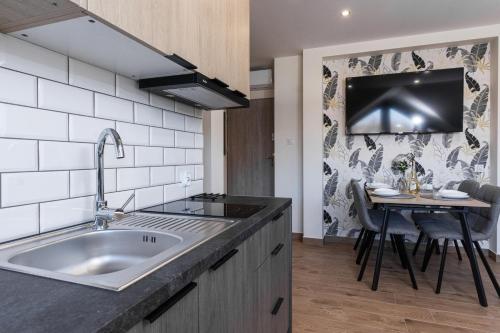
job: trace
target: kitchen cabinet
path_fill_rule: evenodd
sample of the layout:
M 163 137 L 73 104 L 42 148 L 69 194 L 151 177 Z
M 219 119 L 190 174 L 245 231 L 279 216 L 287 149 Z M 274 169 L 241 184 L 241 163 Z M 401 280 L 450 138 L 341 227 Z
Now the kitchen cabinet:
M 216 78 L 226 83 L 232 89 L 237 90 L 249 96 L 250 57 L 250 26 L 249 17 L 250 13 L 249 0 L 80 0 L 5 0 L 0 2 L 0 31 L 6 33 L 74 18 L 88 14 L 98 18 L 114 28 L 163 54 L 170 55 L 175 54 L 198 67 L 198 71 L 210 78 Z
M 242 245 L 237 248 L 230 251 L 207 271 L 202 274 L 199 279 L 199 305 L 200 309 L 199 316 L 199 333 L 220 332 L 243 332 L 244 306 L 245 302 L 244 291 L 245 272 L 243 262 L 243 258 L 245 255 L 245 246 Z
M 176 54 L 198 67 L 198 71 L 210 78 L 217 78 L 229 85 L 231 89 L 236 89 L 249 96 L 250 51 L 249 46 L 249 0 L 153 0 L 149 1 L 133 0 L 87 0 L 86 10 L 90 13 L 99 17 L 140 40 L 167 54 Z
M 192 282 L 185 287 L 166 302 L 161 305 L 143 320 L 130 329 L 127 333 L 174 333 L 178 332 L 189 333 L 198 333 L 198 320 L 195 319 L 198 317 L 198 290 L 196 282 Z
M 186 287 L 153 312 L 160 313 L 155 321 L 150 324 L 151 315 L 133 327 L 128 333 L 187 332 L 214 333 L 236 332 L 255 333 L 287 333 L 291 328 L 291 209 L 287 208 L 237 247 L 227 252 L 207 270 L 194 281 L 196 287 Z M 174 304 L 169 307 L 164 304 Z M 190 288 L 186 293 L 186 288 Z

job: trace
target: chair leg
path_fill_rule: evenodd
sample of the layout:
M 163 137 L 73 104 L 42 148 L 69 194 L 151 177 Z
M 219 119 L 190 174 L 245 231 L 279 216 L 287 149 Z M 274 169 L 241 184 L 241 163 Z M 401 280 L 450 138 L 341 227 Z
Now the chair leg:
M 464 250 L 468 258 L 469 256 L 470 258 L 470 253 L 469 255 L 466 245 L 465 247 L 465 243 L 464 240 L 461 240 L 461 243 Z
M 500 297 L 500 287 L 496 279 L 495 275 L 485 257 L 480 246 L 479 242 L 475 241 L 474 244 L 483 264 L 485 267 L 492 283 L 494 286 L 498 296 Z
M 363 238 L 363 235 L 365 231 L 365 228 L 362 228 L 360 231 L 360 232 L 356 241 L 353 249 L 356 250 L 357 250 L 358 247 L 360 243 L 362 238 Z
M 457 253 L 458 259 L 460 261 L 462 261 L 461 251 L 460 251 L 457 240 L 453 240 L 455 248 Z
M 367 234 L 369 234 L 368 238 L 368 242 L 366 252 L 357 278 L 357 281 L 361 281 L 363 277 L 370 254 L 372 248 L 376 233 L 371 231 L 367 231 Z
M 445 239 L 444 242 L 441 258 L 440 268 L 438 278 L 437 284 L 435 292 L 437 294 L 439 294 L 441 289 L 443 275 L 445 266 L 447 252 L 449 239 Z
M 404 244 L 404 235 L 395 235 L 396 243 L 398 247 L 398 252 L 399 252 L 403 262 L 405 267 L 408 271 L 412 283 L 412 287 L 417 290 L 418 288 L 417 284 L 411 264 L 409 261 L 408 255 Z
M 416 243 L 413 250 L 412 255 L 413 256 L 415 256 L 417 252 L 421 242 L 422 242 L 424 236 L 424 232 L 422 230 L 419 235 Z
M 434 245 L 435 249 L 435 253 L 439 255 L 440 254 L 441 254 L 439 243 L 439 240 L 435 240 L 435 244 Z
M 356 264 L 358 265 L 360 264 L 367 246 L 368 244 L 368 236 L 369 232 L 370 231 L 366 230 L 365 231 L 362 242 L 361 241 L 361 246 L 358 253 L 356 260 Z
M 396 253 L 397 251 L 395 243 L 395 239 L 393 238 L 396 237 L 392 234 L 390 235 L 391 245 L 393 253 Z
M 407 263 L 405 259 L 404 254 L 401 249 L 399 242 L 401 240 L 402 236 L 400 235 L 393 235 L 394 237 L 396 248 L 400 258 L 401 265 L 403 269 L 407 269 Z
M 421 270 L 421 272 L 425 272 L 426 269 L 428 265 L 430 258 L 432 254 L 433 246 L 434 243 L 432 239 L 430 238 L 427 239 L 426 249 L 422 265 Z

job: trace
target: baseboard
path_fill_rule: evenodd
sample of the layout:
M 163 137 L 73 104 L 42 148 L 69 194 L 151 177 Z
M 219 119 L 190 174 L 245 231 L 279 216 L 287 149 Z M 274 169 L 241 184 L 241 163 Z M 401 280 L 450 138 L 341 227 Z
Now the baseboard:
M 302 243 L 307 245 L 322 246 L 324 245 L 324 240 L 322 239 L 312 238 L 302 237 Z
M 492 260 L 496 262 L 500 262 L 500 255 L 497 254 L 490 250 L 488 250 L 488 255 Z

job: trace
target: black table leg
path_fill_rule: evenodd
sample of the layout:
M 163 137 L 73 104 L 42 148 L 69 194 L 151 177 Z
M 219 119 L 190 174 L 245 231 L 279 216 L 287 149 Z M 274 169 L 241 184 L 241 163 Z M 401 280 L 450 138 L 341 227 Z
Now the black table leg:
M 388 225 L 390 212 L 389 208 L 384 207 L 384 217 L 380 232 L 380 242 L 378 247 L 378 251 L 377 255 L 375 268 L 372 285 L 372 290 L 376 291 L 378 288 L 378 283 L 379 279 L 382 260 L 387 229 Z
M 460 220 L 463 234 L 464 238 L 464 244 L 469 255 L 469 260 L 478 296 L 480 304 L 485 307 L 488 306 L 486 297 L 478 265 L 476 257 L 473 248 L 469 225 L 467 219 L 466 212 L 460 213 Z

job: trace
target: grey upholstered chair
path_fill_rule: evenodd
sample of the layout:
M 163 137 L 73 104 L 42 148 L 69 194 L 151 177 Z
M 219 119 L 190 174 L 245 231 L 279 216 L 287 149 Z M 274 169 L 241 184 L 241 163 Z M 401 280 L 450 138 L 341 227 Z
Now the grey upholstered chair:
M 458 187 L 458 190 L 466 193 L 471 197 L 475 195 L 479 188 L 480 184 L 473 180 L 463 180 Z M 412 218 L 417 226 L 421 231 L 421 224 L 429 222 L 429 214 L 433 213 L 413 213 Z M 439 244 L 436 239 L 434 242 L 427 238 L 427 245 L 426 249 L 431 248 L 430 254 L 432 254 L 432 250 L 436 248 L 436 253 L 439 254 Z M 422 241 L 424 237 L 424 233 L 422 230 L 419 235 L 416 243 L 413 250 L 412 255 L 415 256 Z M 459 215 L 456 213 L 443 213 L 438 217 L 448 219 L 455 218 L 459 224 Z M 458 244 L 457 240 L 453 240 L 459 261 L 463 260 L 461 254 Z
M 354 204 L 358 214 L 359 219 L 365 231 L 365 235 L 359 252 L 358 257 L 363 259 L 358 276 L 358 281 L 361 281 L 368 261 L 375 237 L 380 231 L 384 216 L 384 212 L 381 210 L 368 209 L 365 193 L 358 181 L 352 178 L 351 185 L 353 192 Z M 391 212 L 389 222 L 387 229 L 387 234 L 393 234 L 400 257 L 403 264 L 408 270 L 411 280 L 413 288 L 417 289 L 417 285 L 412 268 L 407 255 L 404 243 L 403 235 L 416 235 L 418 232 L 412 223 L 407 220 L 400 214 L 396 212 Z
M 472 208 L 468 214 L 467 217 L 471 231 L 471 239 L 483 263 L 499 297 L 500 297 L 500 287 L 490 266 L 482 251 L 479 242 L 489 240 L 492 236 L 496 227 L 500 213 L 500 187 L 489 185 L 484 185 L 472 196 L 477 199 L 491 204 L 491 208 Z M 428 214 L 426 222 L 422 221 L 421 226 L 422 230 L 428 238 L 436 242 L 440 239 L 444 239 L 444 244 L 442 252 L 441 262 L 436 289 L 436 293 L 440 292 L 443 274 L 446 258 L 446 254 L 449 240 L 460 240 L 463 242 L 463 235 L 460 223 L 451 215 L 443 216 L 445 214 Z M 422 269 L 424 272 L 429 259 L 432 249 L 427 249 Z M 470 257 L 470 252 L 466 254 Z

